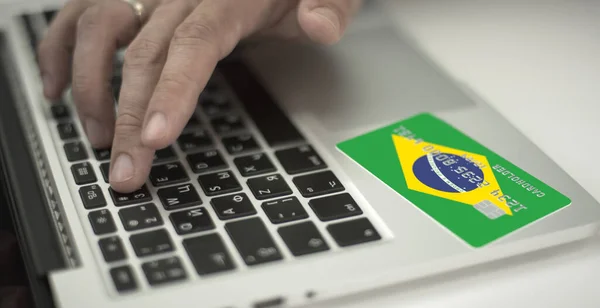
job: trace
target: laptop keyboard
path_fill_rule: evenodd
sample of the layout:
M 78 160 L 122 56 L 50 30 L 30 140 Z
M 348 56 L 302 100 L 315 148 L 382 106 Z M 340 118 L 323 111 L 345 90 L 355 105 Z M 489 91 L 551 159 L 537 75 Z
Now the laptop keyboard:
M 305 138 L 246 67 L 238 63 L 222 64 L 198 100 L 197 110 L 175 143 L 156 152 L 148 181 L 137 191 L 125 194 L 114 191 L 108 185 L 110 149 L 92 149 L 86 140 L 71 104 L 60 102 L 53 105 L 50 112 L 64 156 L 70 167 L 72 180 L 75 184 L 101 259 L 117 292 L 139 290 L 142 278 L 151 287 L 217 274 L 231 274 L 242 269 L 261 270 L 255 266 L 289 262 L 296 257 L 332 253 L 332 246 L 342 250 L 346 247 L 381 240 L 380 235 L 356 200 L 312 144 Z M 112 83 L 117 101 L 121 80 L 117 72 Z M 193 265 L 193 269 L 185 267 L 184 263 Z

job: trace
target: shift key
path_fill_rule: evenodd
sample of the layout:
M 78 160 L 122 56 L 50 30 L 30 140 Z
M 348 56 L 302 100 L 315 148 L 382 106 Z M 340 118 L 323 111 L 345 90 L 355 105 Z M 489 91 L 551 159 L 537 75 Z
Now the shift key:
M 225 228 L 232 239 L 242 258 L 247 265 L 251 266 L 274 261 L 282 260 L 282 256 L 279 250 L 261 219 L 259 218 L 253 218 L 225 224 Z

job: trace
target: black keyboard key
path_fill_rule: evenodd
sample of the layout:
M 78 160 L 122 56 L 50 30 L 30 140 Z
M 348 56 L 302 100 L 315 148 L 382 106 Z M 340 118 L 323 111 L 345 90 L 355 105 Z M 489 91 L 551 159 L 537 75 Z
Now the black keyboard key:
M 109 148 L 107 149 L 95 149 L 93 150 L 96 158 L 98 161 L 102 161 L 109 160 L 111 156 L 111 149 Z
M 304 197 L 312 197 L 342 191 L 345 189 L 344 187 L 337 178 L 331 171 L 325 171 L 323 172 L 315 173 L 294 178 L 293 181 L 296 186 L 300 192 Z
M 197 153 L 188 155 L 187 159 L 193 172 L 198 173 L 209 172 L 227 168 L 228 164 L 224 160 L 218 150 L 209 150 L 211 151 L 201 152 Z
M 208 136 L 204 130 L 197 130 L 193 132 L 185 133 L 181 134 L 178 139 L 178 143 L 181 149 L 186 152 L 195 150 L 202 149 L 212 146 L 213 142 L 211 138 Z
M 259 82 L 253 74 L 244 64 L 238 61 L 227 63 L 220 63 L 219 69 L 226 79 L 238 98 L 240 99 L 249 115 L 262 134 L 268 144 L 272 147 L 288 143 L 301 141 L 304 139 L 297 129 L 284 112 L 280 109 L 271 96 Z
M 245 193 L 237 193 L 239 194 L 230 195 L 211 199 L 211 203 L 214 209 L 218 216 L 221 220 L 225 220 L 248 216 L 256 214 L 256 211 L 252 203 L 248 197 Z
M 100 164 L 100 168 L 103 178 L 105 182 L 105 183 L 109 183 L 109 173 L 110 165 L 107 161 L 107 163 L 104 163 Z
M 195 129 L 200 126 L 200 122 L 198 119 L 195 114 L 187 121 L 185 128 L 184 126 L 184 131 L 189 130 Z
M 246 182 L 256 198 L 260 200 L 288 195 L 293 193 L 291 189 L 281 175 L 277 174 L 250 179 Z
M 155 151 L 153 162 L 154 163 L 160 163 L 168 161 L 176 160 L 177 158 L 176 154 L 171 146 L 168 146 L 168 147 Z
M 260 218 L 252 218 L 228 223 L 224 226 L 242 257 L 245 263 L 250 266 L 280 260 L 283 258 L 279 250 L 269 232 Z
M 238 115 L 230 114 L 225 116 L 215 118 L 210 121 L 216 133 L 221 134 L 226 134 L 246 129 L 244 123 Z
M 249 134 L 244 134 L 242 135 L 229 137 L 221 139 L 229 154 L 233 155 L 256 150 L 260 149 L 257 143 L 253 137 Z
M 212 117 L 221 115 L 227 113 L 231 111 L 232 107 L 228 100 L 222 96 L 203 94 L 200 98 L 200 103 L 205 113 L 208 117 Z
M 135 252 L 138 257 L 144 257 L 152 255 L 170 252 L 174 251 L 174 247 L 172 242 L 166 230 L 162 229 L 141 233 L 130 236 L 130 241 Z
M 68 122 L 70 123 L 61 123 L 57 125 L 57 129 L 60 137 L 63 140 L 71 139 L 79 137 L 79 135 L 74 125 L 75 124 Z
M 162 218 L 158 210 L 154 204 L 147 204 L 138 206 L 125 208 L 119 211 L 119 215 L 126 231 L 133 231 L 148 228 L 159 226 L 163 224 Z
M 362 214 L 362 211 L 350 194 L 346 193 L 342 194 L 309 200 L 309 204 L 321 221 L 329 221 L 358 215 Z
M 115 287 L 118 292 L 123 292 L 132 291 L 137 289 L 137 283 L 130 267 L 126 265 L 127 266 L 122 266 L 110 269 L 110 274 L 113 280 Z
M 213 196 L 235 192 L 240 191 L 242 188 L 240 184 L 231 171 L 222 171 L 224 172 L 213 173 L 199 176 L 198 180 L 204 192 L 208 196 Z
M 272 162 L 265 153 L 258 153 L 256 154 L 240 157 L 234 159 L 234 163 L 237 167 L 241 174 L 246 177 L 259 175 L 275 171 L 276 169 Z
M 50 107 L 51 108 L 51 112 L 54 118 L 58 120 L 66 119 L 70 117 L 70 113 L 68 107 L 62 104 L 57 104 Z
M 203 208 L 197 208 L 184 211 L 177 212 L 170 214 L 170 219 L 175 228 L 176 232 L 181 235 L 189 234 L 204 231 L 210 230 L 215 228 L 214 224 L 208 212 Z
M 262 207 L 266 214 L 269 218 L 272 223 L 277 224 L 308 218 L 308 213 L 304 209 L 302 205 L 299 200 L 295 197 L 286 198 L 272 201 L 263 202 Z
M 202 201 L 195 188 L 190 184 L 183 185 L 158 189 L 157 194 L 164 208 L 168 210 L 172 210 L 182 208 L 196 206 L 202 204 Z
M 148 282 L 151 286 L 155 286 L 178 281 L 185 280 L 187 277 L 186 273 L 178 257 L 169 257 L 169 258 L 148 262 L 142 264 L 142 269 L 145 275 Z
M 183 244 L 198 274 L 202 276 L 235 269 L 234 263 L 221 238 L 218 234 L 214 233 L 208 235 L 191 238 L 183 240 Z
M 54 18 L 57 12 L 56 10 L 45 10 L 43 13 L 45 19 L 48 24 L 50 24 Z
M 100 186 L 93 184 L 94 185 L 85 186 L 80 188 L 79 193 L 82 200 L 83 204 L 86 209 L 93 209 L 103 207 L 107 205 L 104 195 Z
M 94 211 L 89 213 L 88 216 L 93 230 L 96 235 L 101 235 L 116 232 L 116 226 L 111 214 L 108 210 L 104 209 L 102 210 Z
M 35 23 L 33 14 L 22 14 L 21 18 L 25 26 L 25 29 L 29 38 L 29 41 L 31 49 L 35 52 L 37 50 L 38 40 L 39 39 L 34 26 Z
M 71 170 L 76 184 L 81 185 L 93 183 L 97 181 L 95 173 L 90 163 L 86 162 L 75 164 L 71 166 Z
M 87 152 L 82 142 L 71 142 L 71 143 L 67 143 L 63 146 L 66 154 L 67 160 L 70 162 L 78 161 L 87 159 L 88 157 Z
M 279 228 L 278 232 L 294 256 L 300 256 L 329 250 L 329 247 L 313 222 L 309 221 Z
M 182 164 L 177 162 L 154 166 L 151 169 L 149 177 L 152 184 L 156 187 L 164 186 L 169 185 L 176 184 L 188 181 L 189 178 Z
M 138 190 L 131 193 L 120 193 L 115 191 L 111 188 L 108 189 L 116 206 L 124 206 L 133 204 L 138 203 L 148 202 L 152 200 L 152 196 L 150 194 L 145 184 L 143 187 Z
M 361 218 L 353 220 L 329 225 L 327 228 L 328 230 L 339 246 L 344 247 L 382 239 L 381 237 L 367 218 Z
M 322 169 L 327 167 L 323 160 L 321 158 L 314 150 L 311 146 L 307 145 L 283 150 L 281 150 L 274 153 L 288 174 L 292 175 L 300 173 Z
M 124 260 L 127 258 L 121 239 L 117 236 L 110 236 L 112 237 L 103 238 L 98 242 L 105 261 L 109 263 Z

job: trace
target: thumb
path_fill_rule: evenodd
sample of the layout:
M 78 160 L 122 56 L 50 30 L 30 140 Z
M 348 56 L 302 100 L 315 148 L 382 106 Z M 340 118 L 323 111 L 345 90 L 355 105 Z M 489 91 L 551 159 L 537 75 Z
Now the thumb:
M 361 7 L 362 0 L 301 0 L 298 9 L 298 21 L 301 28 L 311 40 L 317 43 L 329 45 L 336 43 L 342 38 L 343 34 L 351 20 Z

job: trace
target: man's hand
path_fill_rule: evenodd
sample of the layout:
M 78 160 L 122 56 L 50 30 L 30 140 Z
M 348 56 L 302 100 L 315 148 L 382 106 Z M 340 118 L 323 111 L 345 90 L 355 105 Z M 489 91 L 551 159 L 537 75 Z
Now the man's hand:
M 351 18 L 359 9 L 361 0 L 138 0 L 144 5 L 145 15 L 142 28 L 130 5 L 121 0 L 72 0 L 57 15 L 39 49 L 39 60 L 45 95 L 52 100 L 60 97 L 71 78 L 72 92 L 79 116 L 89 140 L 95 148 L 112 147 L 110 185 L 119 192 L 131 192 L 142 186 L 148 175 L 154 152 L 174 142 L 193 113 L 199 96 L 219 61 L 230 53 L 240 40 L 256 36 L 274 36 L 289 39 L 308 39 L 320 44 L 332 44 L 340 39 Z M 110 88 L 113 56 L 117 49 L 128 45 L 123 72 L 123 81 L 117 116 L 115 116 Z

